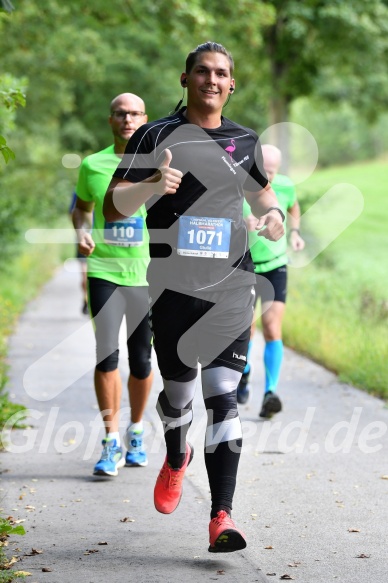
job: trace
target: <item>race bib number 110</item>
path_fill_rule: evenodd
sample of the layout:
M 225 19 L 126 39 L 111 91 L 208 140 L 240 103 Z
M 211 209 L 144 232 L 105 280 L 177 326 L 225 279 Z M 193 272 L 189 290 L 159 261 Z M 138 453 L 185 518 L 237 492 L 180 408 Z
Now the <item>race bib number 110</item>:
M 177 251 L 178 255 L 198 257 L 219 258 L 228 258 L 229 254 L 231 233 L 231 220 L 224 218 L 181 216 L 179 219 L 179 229 Z
M 143 243 L 143 233 L 144 221 L 143 217 L 129 217 L 113 222 L 105 222 L 104 229 L 104 242 L 111 245 L 118 246 L 128 247 L 141 246 Z

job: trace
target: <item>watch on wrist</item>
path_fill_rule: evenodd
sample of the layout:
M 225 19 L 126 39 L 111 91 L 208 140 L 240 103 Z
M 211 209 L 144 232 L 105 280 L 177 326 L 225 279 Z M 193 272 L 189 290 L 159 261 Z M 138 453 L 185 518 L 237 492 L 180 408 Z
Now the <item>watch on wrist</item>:
M 285 220 L 285 216 L 283 212 L 279 207 L 273 206 L 274 207 L 269 207 L 266 212 L 266 214 L 270 212 L 272 210 L 277 210 L 281 216 L 283 224 Z

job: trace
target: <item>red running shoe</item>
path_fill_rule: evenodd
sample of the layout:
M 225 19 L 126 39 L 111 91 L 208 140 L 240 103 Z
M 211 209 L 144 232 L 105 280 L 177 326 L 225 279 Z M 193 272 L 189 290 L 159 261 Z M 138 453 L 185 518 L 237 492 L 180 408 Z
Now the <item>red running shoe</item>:
M 193 459 L 194 450 L 191 444 L 186 443 L 186 456 L 185 461 L 182 467 L 178 469 L 171 468 L 167 461 L 167 456 L 157 479 L 154 490 L 154 502 L 156 510 L 161 513 L 168 514 L 172 513 L 177 507 L 180 501 L 182 494 L 182 481 L 187 467 Z
M 245 536 L 241 531 L 237 529 L 233 521 L 226 511 L 222 510 L 217 513 L 217 516 L 210 521 L 209 528 L 209 539 L 210 545 L 208 549 L 209 552 L 217 553 L 222 552 L 232 552 L 244 549 L 246 546 L 246 541 Z

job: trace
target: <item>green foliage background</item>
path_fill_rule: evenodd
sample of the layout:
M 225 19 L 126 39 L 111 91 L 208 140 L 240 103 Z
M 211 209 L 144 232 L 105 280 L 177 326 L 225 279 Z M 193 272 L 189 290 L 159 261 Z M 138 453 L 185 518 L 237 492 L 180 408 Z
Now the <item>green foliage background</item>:
M 111 98 L 128 90 L 144 97 L 150 120 L 167 115 L 183 95 L 179 80 L 188 52 L 198 44 L 210 40 L 222 43 L 232 52 L 235 60 L 236 90 L 224 114 L 260 133 L 271 125 L 275 142 L 286 152 L 291 150 L 295 166 L 304 166 L 305 144 L 280 142 L 275 123 L 291 121 L 303 125 L 312 133 L 319 147 L 319 167 L 377 158 L 388 150 L 388 74 L 388 0 L 304 0 L 135 0 L 67 0 L 13 0 L 14 12 L 0 11 L 0 134 L 17 157 L 6 165 L 0 157 L 0 271 L 8 278 L 14 278 L 13 262 L 24 252 L 23 234 L 28 227 L 52 227 L 59 217 L 65 217 L 78 172 L 77 168 L 65 168 L 61 159 L 68 153 L 84 156 L 109 144 L 112 138 L 107 120 Z M 3 97 L 15 91 L 27 95 L 26 107 L 8 108 Z M 319 282 L 332 256 L 323 260 L 312 280 Z M 314 194 L 303 193 L 306 205 L 324 192 L 314 187 Z M 47 255 L 38 260 L 47 263 Z
M 111 140 L 107 119 L 110 100 L 121 91 L 132 91 L 145 97 L 149 119 L 155 119 L 171 111 L 181 96 L 180 76 L 188 52 L 198 44 L 210 39 L 220 42 L 232 51 L 235 59 L 237 90 L 224 113 L 260 133 L 271 124 L 292 119 L 294 109 L 297 121 L 311 119 L 311 127 L 319 144 L 322 164 L 330 164 L 333 140 L 337 145 L 336 162 L 373 156 L 385 148 L 386 140 L 370 140 L 367 119 L 378 127 L 388 100 L 388 82 L 386 73 L 388 38 L 388 9 L 386 0 L 354 0 L 351 4 L 334 0 L 214 0 L 210 2 L 203 0 L 112 0 L 108 4 L 102 1 L 70 0 L 64 3 L 59 0 L 15 0 L 13 12 L 0 11 L 0 52 L 2 59 L 0 74 L 0 91 L 20 88 L 27 93 L 27 106 L 16 111 L 0 108 L 0 131 L 16 155 L 15 163 L 0 166 L 0 186 L 2 194 L 0 217 L 1 263 L 14 252 L 13 244 L 30 220 L 48 226 L 54 217 L 65 214 L 77 172 L 63 168 L 62 156 L 69 152 L 83 156 L 106 146 Z
M 131 91 L 144 97 L 150 121 L 172 111 L 183 93 L 179 80 L 189 50 L 210 39 L 223 44 L 234 54 L 236 90 L 224 114 L 260 133 L 273 125 L 273 140 L 284 152 L 291 151 L 293 165 L 304 167 L 305 144 L 280 137 L 275 124 L 292 121 L 310 130 L 318 145 L 320 171 L 298 188 L 303 210 L 307 210 L 332 184 L 346 181 L 357 184 L 365 196 L 366 209 L 360 218 L 308 268 L 290 270 L 289 302 L 284 325 L 284 337 L 287 345 L 303 352 L 340 374 L 340 378 L 388 399 L 387 350 L 388 307 L 386 258 L 388 209 L 386 203 L 387 163 L 364 164 L 365 160 L 379 158 L 388 151 L 388 0 L 146 0 L 66 0 L 0 0 L 0 161 L 0 427 L 15 412 L 25 408 L 10 401 L 4 390 L 7 380 L 7 338 L 19 313 L 60 262 L 60 248 L 51 246 L 34 248 L 25 243 L 23 235 L 27 228 L 67 226 L 69 201 L 78 175 L 77 168 L 65 168 L 61 160 L 66 153 L 78 154 L 81 158 L 111 143 L 111 135 L 107 120 L 110 100 L 119 93 Z M 23 527 L 15 527 L 0 516 L 0 535 L 23 534 Z M 1 568 L 8 559 L 0 552 L 0 580 L 13 581 L 18 574 Z M 335 165 L 359 162 L 348 169 Z

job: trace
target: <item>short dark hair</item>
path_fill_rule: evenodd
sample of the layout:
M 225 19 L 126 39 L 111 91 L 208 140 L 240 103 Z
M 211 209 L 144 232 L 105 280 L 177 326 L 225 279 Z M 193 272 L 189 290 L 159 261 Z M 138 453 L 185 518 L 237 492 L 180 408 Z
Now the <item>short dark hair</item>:
M 233 58 L 230 52 L 222 45 L 218 43 L 210 41 L 207 42 L 197 46 L 194 50 L 191 51 L 187 57 L 186 62 L 186 73 L 190 73 L 192 69 L 196 64 L 197 58 L 200 53 L 209 52 L 215 52 L 223 54 L 228 58 L 230 67 L 230 72 L 232 76 L 234 69 L 234 63 Z

